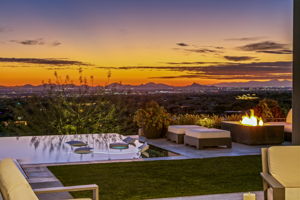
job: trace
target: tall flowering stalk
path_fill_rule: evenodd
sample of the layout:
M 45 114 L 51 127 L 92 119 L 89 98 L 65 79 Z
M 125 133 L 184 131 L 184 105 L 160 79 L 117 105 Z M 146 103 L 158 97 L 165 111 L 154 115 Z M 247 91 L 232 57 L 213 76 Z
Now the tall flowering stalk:
M 17 125 L 14 123 L 10 123 L 10 128 L 21 135 L 29 134 L 34 135 L 68 134 L 82 134 L 95 133 L 116 132 L 120 131 L 117 115 L 117 110 L 114 104 L 111 103 L 103 98 L 103 87 L 88 87 L 88 80 L 83 75 L 81 67 L 79 70 L 79 78 L 78 78 L 80 85 L 78 86 L 73 85 L 68 75 L 63 81 L 56 71 L 54 74 L 55 80 L 54 79 L 55 84 L 53 84 L 51 80 L 45 86 L 45 92 L 38 96 L 34 96 L 25 99 L 18 105 L 12 107 L 13 113 L 16 119 L 20 118 L 28 123 L 26 126 Z M 90 81 L 94 82 L 94 77 L 92 76 Z

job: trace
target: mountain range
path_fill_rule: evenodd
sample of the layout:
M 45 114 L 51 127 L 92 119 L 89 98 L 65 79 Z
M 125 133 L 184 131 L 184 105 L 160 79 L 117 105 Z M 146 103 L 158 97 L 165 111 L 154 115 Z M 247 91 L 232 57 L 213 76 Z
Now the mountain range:
M 292 81 L 284 80 L 283 81 L 277 80 L 272 80 L 268 81 L 257 81 L 239 82 L 231 82 L 215 84 L 215 86 L 220 87 L 292 87 Z
M 215 86 L 207 85 L 203 85 L 195 83 L 185 86 L 173 86 L 165 84 L 149 82 L 149 83 L 138 85 L 125 85 L 118 83 L 113 83 L 107 86 L 108 89 L 123 90 L 129 90 L 127 89 L 136 90 L 193 90 L 208 89 L 212 89 L 216 88 Z
M 220 83 L 212 85 L 204 85 L 196 83 L 190 84 L 192 85 L 182 86 L 173 86 L 165 84 L 159 83 L 155 83 L 151 82 L 144 84 L 136 85 L 132 85 L 117 83 L 113 83 L 106 86 L 107 89 L 116 90 L 133 90 L 142 91 L 165 90 L 183 90 L 181 91 L 189 90 L 187 91 L 201 90 L 216 89 L 222 87 L 242 87 L 240 88 L 247 87 L 283 87 L 292 87 L 292 81 L 284 80 L 285 81 L 275 80 L 271 80 L 269 81 L 260 81 L 238 82 L 228 82 Z M 21 86 L 0 86 L 0 89 L 13 89 L 18 90 L 23 89 L 42 90 L 46 87 L 44 86 L 49 86 L 48 84 L 35 86 L 28 84 Z M 64 85 L 64 87 L 73 88 L 79 87 L 79 86 L 68 84 L 69 85 Z

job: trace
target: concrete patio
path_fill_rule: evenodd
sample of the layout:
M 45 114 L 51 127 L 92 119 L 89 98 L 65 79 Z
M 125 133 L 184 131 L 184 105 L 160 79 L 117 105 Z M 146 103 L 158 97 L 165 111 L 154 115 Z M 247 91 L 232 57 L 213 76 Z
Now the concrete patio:
M 26 174 L 28 178 L 28 181 L 32 187 L 32 188 L 36 189 L 37 188 L 41 188 L 60 187 L 64 185 L 49 171 L 47 167 L 43 166 L 38 166 L 30 167 L 22 166 L 22 168 Z M 65 192 L 61 193 L 57 193 L 43 194 L 39 194 L 38 197 L 41 200 L 65 199 L 71 199 L 72 197 L 68 192 Z
M 216 157 L 227 156 L 234 156 L 255 155 L 259 155 L 262 148 L 270 146 L 271 145 L 258 145 L 252 146 L 233 142 L 232 144 L 232 148 L 220 147 L 206 148 L 202 150 L 199 150 L 193 147 L 184 145 L 185 144 L 177 144 L 173 142 L 169 141 L 164 138 L 160 138 L 162 139 L 148 139 L 144 141 L 147 141 L 149 145 L 150 144 L 175 153 L 180 154 L 180 159 L 202 158 Z M 289 142 L 285 142 L 281 145 L 290 145 L 291 143 Z M 161 159 L 165 160 L 163 159 L 168 159 L 171 157 L 166 157 Z

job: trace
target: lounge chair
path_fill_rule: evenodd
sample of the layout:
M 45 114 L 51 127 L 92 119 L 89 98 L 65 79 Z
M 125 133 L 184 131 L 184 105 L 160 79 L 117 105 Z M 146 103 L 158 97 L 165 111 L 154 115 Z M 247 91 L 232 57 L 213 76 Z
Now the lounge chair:
M 80 191 L 93 190 L 93 199 L 87 198 L 81 198 L 80 200 L 99 200 L 98 194 L 99 196 L 98 186 L 94 184 L 90 185 L 71 186 L 65 187 L 56 187 L 48 188 L 32 189 L 24 176 L 19 169 L 14 160 L 7 158 L 0 161 L 0 199 L 3 198 L 3 200 L 38 200 L 37 194 L 49 193 L 64 192 L 71 192 Z
M 231 148 L 232 146 L 232 141 L 230 131 L 212 128 L 208 128 L 204 129 L 190 129 L 186 130 L 184 137 L 184 144 L 187 145 L 194 146 L 198 149 L 203 149 L 204 147 L 221 146 L 227 146 L 227 148 Z
M 261 175 L 263 179 L 264 199 L 267 200 L 300 200 L 300 146 L 275 146 L 268 148 L 262 148 L 262 171 Z
M 176 142 L 178 144 L 183 144 L 184 142 L 184 137 L 186 130 L 190 129 L 201 128 L 206 128 L 201 126 L 195 125 L 170 125 L 168 128 L 168 130 L 166 136 L 168 140 Z
M 283 125 L 284 126 L 285 140 L 289 140 L 289 141 L 291 140 L 292 128 L 292 109 L 289 110 L 291 111 L 289 111 L 285 121 L 283 122 L 268 122 L 268 124 L 281 125 Z

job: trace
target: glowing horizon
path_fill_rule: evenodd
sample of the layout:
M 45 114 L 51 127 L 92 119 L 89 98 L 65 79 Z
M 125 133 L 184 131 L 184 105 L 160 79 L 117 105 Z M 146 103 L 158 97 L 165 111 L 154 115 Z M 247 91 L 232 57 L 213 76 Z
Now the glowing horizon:
M 180 86 L 196 83 L 209 85 L 224 82 L 239 82 L 277 80 L 291 80 L 292 42 L 292 0 L 283 1 L 279 0 L 251 1 L 229 0 L 224 1 L 214 0 L 174 0 L 143 2 L 135 0 L 109 2 L 92 0 L 87 3 L 79 0 L 54 0 L 50 2 L 43 2 L 36 0 L 20 1 L 3 1 L 0 10 L 0 68 L 1 72 L 0 85 L 9 86 L 29 84 L 38 85 L 53 78 L 54 71 L 58 72 L 62 79 L 68 75 L 77 83 L 79 66 L 83 69 L 83 76 L 87 77 L 94 76 L 94 85 L 100 85 L 107 84 L 107 72 L 112 72 L 108 83 L 119 82 L 136 85 L 152 82 Z

